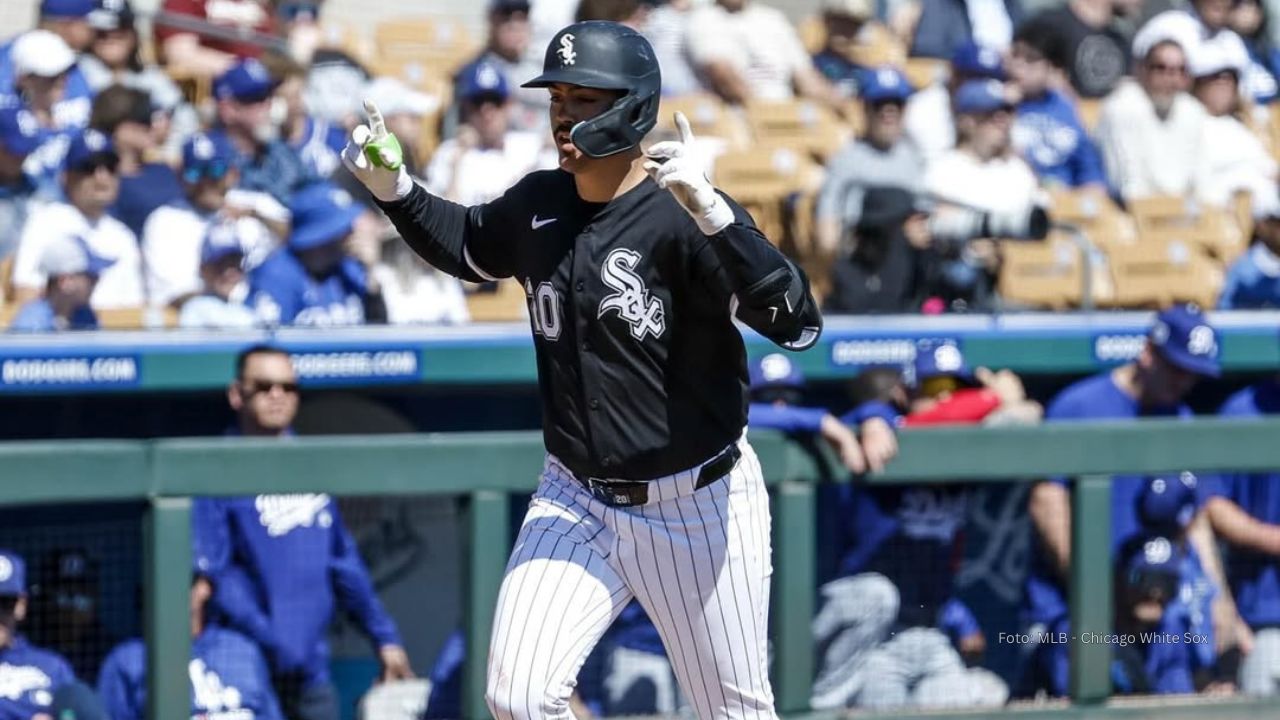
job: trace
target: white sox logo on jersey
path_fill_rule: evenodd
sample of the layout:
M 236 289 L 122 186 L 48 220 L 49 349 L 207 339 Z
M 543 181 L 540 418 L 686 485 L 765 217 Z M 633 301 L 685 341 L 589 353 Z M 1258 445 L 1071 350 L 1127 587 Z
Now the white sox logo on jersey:
M 601 272 L 602 281 L 617 292 L 604 298 L 599 306 L 598 318 L 603 318 L 607 311 L 616 311 L 619 317 L 631 325 L 631 334 L 638 340 L 643 340 L 647 333 L 652 333 L 656 339 L 665 332 L 665 315 L 662 301 L 652 298 L 643 280 L 634 270 L 642 256 L 638 252 L 621 248 L 611 251 L 604 261 Z
M 573 46 L 574 34 L 565 34 L 560 39 L 560 46 L 556 53 L 561 57 L 563 65 L 575 65 L 576 53 Z

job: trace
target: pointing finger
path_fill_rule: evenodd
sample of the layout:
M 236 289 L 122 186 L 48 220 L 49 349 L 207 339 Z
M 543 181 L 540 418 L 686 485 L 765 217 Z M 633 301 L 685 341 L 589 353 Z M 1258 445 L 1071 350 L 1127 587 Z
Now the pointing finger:
M 674 118 L 680 140 L 684 145 L 691 145 L 694 140 L 692 129 L 685 115 L 679 111 L 674 112 Z
M 371 130 L 373 140 L 380 140 L 387 137 L 387 133 L 383 117 L 380 112 L 375 103 L 365 98 L 364 103 L 364 108 L 369 120 L 369 126 Z

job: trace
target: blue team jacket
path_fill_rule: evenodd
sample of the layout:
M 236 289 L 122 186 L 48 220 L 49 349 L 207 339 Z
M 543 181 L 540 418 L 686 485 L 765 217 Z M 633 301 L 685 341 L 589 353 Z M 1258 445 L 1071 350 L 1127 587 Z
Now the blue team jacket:
M 192 692 L 192 718 L 203 720 L 284 720 L 272 687 L 265 659 L 253 641 L 232 630 L 210 625 L 193 642 L 189 674 Z M 146 652 L 143 640 L 136 638 L 121 643 L 108 655 L 99 674 L 98 691 L 111 720 L 143 720 L 146 706 Z
M 266 495 L 220 499 L 200 498 L 193 506 L 194 557 L 198 571 L 212 579 L 215 589 L 210 605 L 215 620 L 241 631 L 259 643 L 277 674 L 302 675 L 306 686 L 327 682 L 329 652 L 326 634 L 335 609 L 340 606 L 356 620 L 377 645 L 401 644 L 397 628 L 377 597 L 354 540 L 343 525 L 336 505 L 328 495 Z
M 37 713 L 51 713 L 54 692 L 61 686 L 76 682 L 75 675 L 68 661 L 57 653 L 33 646 L 24 637 L 18 636 L 8 647 L 0 650 L 0 720 L 28 720 Z

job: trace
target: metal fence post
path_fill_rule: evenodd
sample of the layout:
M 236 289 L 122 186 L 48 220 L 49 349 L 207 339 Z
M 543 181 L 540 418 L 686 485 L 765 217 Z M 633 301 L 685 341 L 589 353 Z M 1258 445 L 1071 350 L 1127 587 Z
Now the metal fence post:
M 507 494 L 495 491 L 478 491 L 471 493 L 467 515 L 469 542 L 467 563 L 466 640 L 463 704 L 464 718 L 475 720 L 490 717 L 484 697 L 490 636 L 494 610 L 511 544 L 509 533 L 509 503 Z
M 779 484 L 774 496 L 773 539 L 774 546 L 773 603 L 773 672 L 777 709 L 780 714 L 808 712 L 814 673 L 814 650 L 811 629 L 814 607 L 816 560 L 815 518 L 816 514 L 814 483 L 788 480 Z
M 191 645 L 190 625 L 191 547 L 191 499 L 187 497 L 158 497 L 151 500 L 144 525 L 145 579 L 144 605 L 147 655 L 147 717 L 151 720 L 170 720 L 191 716 L 191 693 L 188 673 Z
M 1082 476 L 1076 480 L 1072 497 L 1070 613 L 1071 620 L 1070 692 L 1073 701 L 1084 704 L 1103 702 L 1111 692 L 1110 668 L 1112 647 L 1101 637 L 1112 632 L 1111 481 L 1110 476 Z

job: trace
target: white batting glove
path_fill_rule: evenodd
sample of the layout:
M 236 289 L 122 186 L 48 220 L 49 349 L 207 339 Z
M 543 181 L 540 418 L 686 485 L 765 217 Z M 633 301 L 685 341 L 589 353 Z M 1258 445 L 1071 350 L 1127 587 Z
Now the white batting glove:
M 390 202 L 406 197 L 413 188 L 413 181 L 403 164 L 403 152 L 396 137 L 387 131 L 382 115 L 374 103 L 366 99 L 364 105 L 369 125 L 356 125 L 342 154 L 343 164 L 379 201 Z
M 679 141 L 663 141 L 652 146 L 645 155 L 651 159 L 645 162 L 644 169 L 660 188 L 669 190 L 680 204 L 693 218 L 702 232 L 707 235 L 715 235 L 734 221 L 733 210 L 717 192 L 696 161 L 691 155 L 694 137 L 687 118 L 680 112 L 675 112 L 674 117 L 679 136 Z

